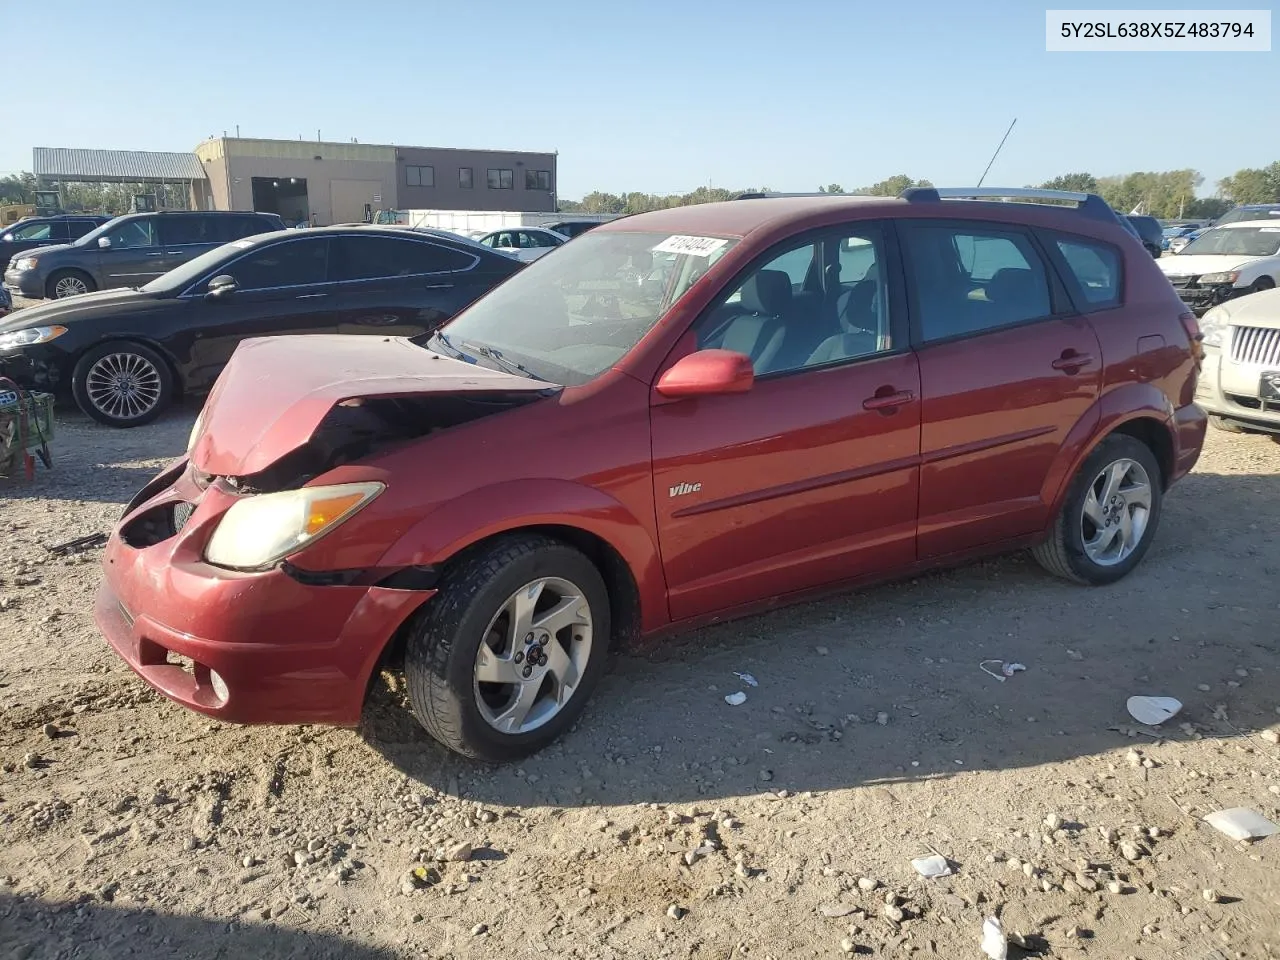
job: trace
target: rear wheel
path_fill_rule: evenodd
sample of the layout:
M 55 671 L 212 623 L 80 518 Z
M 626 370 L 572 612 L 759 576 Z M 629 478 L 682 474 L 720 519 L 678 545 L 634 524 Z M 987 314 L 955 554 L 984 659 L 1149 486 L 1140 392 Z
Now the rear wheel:
M 173 376 L 166 361 L 151 348 L 132 342 L 116 342 L 101 345 L 87 352 L 77 363 L 72 376 L 72 392 L 80 409 L 98 422 L 115 427 L 133 427 L 152 422 L 171 402 L 173 391 Z
M 92 277 L 82 271 L 69 269 L 56 271 L 50 276 L 46 284 L 46 294 L 48 299 L 61 299 L 94 291 L 98 288 Z
M 597 569 L 583 554 L 565 544 L 540 536 L 520 536 L 500 539 L 464 560 L 449 572 L 410 635 L 405 652 L 405 676 L 413 711 L 429 734 L 448 747 L 467 756 L 493 762 L 513 761 L 549 745 L 577 718 L 604 669 L 609 644 L 610 616 L 607 589 Z
M 1102 442 L 1085 461 L 1073 479 L 1049 540 L 1032 550 L 1036 559 L 1048 572 L 1079 583 L 1097 585 L 1115 582 L 1129 573 L 1143 559 L 1158 525 L 1162 503 L 1162 479 L 1160 467 L 1148 446 L 1132 437 L 1116 433 Z
M 1209 424 L 1216 429 L 1227 433 L 1240 434 L 1249 432 L 1243 426 L 1236 422 L 1214 415 L 1209 415 Z

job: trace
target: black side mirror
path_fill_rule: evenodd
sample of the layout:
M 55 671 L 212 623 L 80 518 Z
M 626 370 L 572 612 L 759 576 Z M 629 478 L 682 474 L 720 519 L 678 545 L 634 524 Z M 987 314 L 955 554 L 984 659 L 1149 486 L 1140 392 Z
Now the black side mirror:
M 238 284 L 234 277 L 227 275 L 219 275 L 210 280 L 206 296 L 206 300 L 217 300 L 229 298 L 238 288 Z

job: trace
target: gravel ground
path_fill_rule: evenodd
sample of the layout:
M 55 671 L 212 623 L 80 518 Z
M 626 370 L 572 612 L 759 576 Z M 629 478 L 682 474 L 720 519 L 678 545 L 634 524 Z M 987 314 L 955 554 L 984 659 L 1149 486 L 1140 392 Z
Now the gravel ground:
M 1217 960 L 1280 956 L 1280 835 L 1251 845 L 1232 842 L 1199 819 L 1217 808 L 1246 806 L 1280 822 L 1280 658 L 1275 630 L 1280 564 L 1280 446 L 1265 438 L 1212 433 L 1198 470 L 1171 494 L 1156 543 L 1138 572 L 1114 587 L 1088 590 L 1057 582 L 1020 555 L 700 631 L 646 656 L 619 656 L 577 728 L 560 744 L 519 766 L 493 768 L 467 763 L 432 745 L 403 711 L 400 678 L 383 677 L 362 730 L 236 727 L 206 720 L 153 695 L 107 648 L 90 619 L 99 555 L 52 557 L 44 546 L 108 528 L 129 496 L 184 445 L 193 415 L 188 409 L 137 431 L 110 431 L 64 413 L 55 443 L 55 469 L 27 482 L 0 482 L 0 638 L 0 957 L 354 957 L 794 958 L 852 955 L 978 957 L 983 918 L 994 914 L 1027 945 L 1010 956 Z M 1178 696 L 1186 705 L 1159 740 L 1133 728 L 1124 700 L 1140 692 Z M 1001 683 L 978 670 L 986 657 L 1022 662 L 1028 669 Z M 952 876 L 918 878 L 910 860 L 935 853 L 948 858 Z M 731 708 L 723 697 L 741 689 L 747 703 Z

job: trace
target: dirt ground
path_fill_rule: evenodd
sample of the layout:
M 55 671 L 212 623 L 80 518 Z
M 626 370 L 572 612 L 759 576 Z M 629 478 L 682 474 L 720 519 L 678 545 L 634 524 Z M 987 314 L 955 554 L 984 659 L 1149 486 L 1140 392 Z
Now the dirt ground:
M 1238 805 L 1280 821 L 1280 671 L 1276 624 L 1280 600 L 1280 446 L 1265 438 L 1212 433 L 1198 470 L 1171 494 L 1153 550 L 1133 577 L 1095 591 L 1058 583 L 1021 555 L 705 630 L 645 656 L 620 655 L 576 730 L 559 745 L 519 766 L 487 768 L 453 758 L 424 737 L 402 709 L 393 677 L 374 699 L 364 730 L 233 727 L 198 717 L 151 693 L 108 649 L 90 619 L 100 552 L 54 558 L 45 547 L 109 528 L 125 500 L 185 444 L 193 413 L 182 410 L 143 430 L 111 431 L 64 413 L 55 445 L 56 469 L 0 489 L 0 958 L 227 957 L 777 958 L 843 956 L 979 958 L 983 918 L 994 915 L 1027 945 L 1009 956 L 1216 960 L 1280 957 L 1280 835 L 1249 845 L 1232 842 L 1199 818 Z M 1132 694 L 1174 695 L 1186 705 L 1158 739 L 1136 730 L 1124 707 Z M 1028 669 L 1001 683 L 978 669 L 987 657 L 1022 662 Z M 910 861 L 934 853 L 949 859 L 952 876 L 919 878 Z M 746 703 L 729 707 L 724 695 L 743 690 Z

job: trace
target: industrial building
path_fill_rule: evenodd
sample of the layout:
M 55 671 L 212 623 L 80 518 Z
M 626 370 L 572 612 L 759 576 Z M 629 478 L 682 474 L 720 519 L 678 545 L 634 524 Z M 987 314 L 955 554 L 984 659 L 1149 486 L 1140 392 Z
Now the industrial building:
M 280 214 L 288 223 L 328 224 L 363 221 L 375 210 L 415 208 L 450 210 L 554 212 L 556 208 L 557 157 L 555 153 L 424 147 L 339 142 L 218 137 L 203 141 L 190 154 L 35 147 L 32 168 L 39 182 L 47 186 L 73 182 L 162 184 L 166 196 L 183 195 L 188 207 L 223 210 L 253 210 Z

